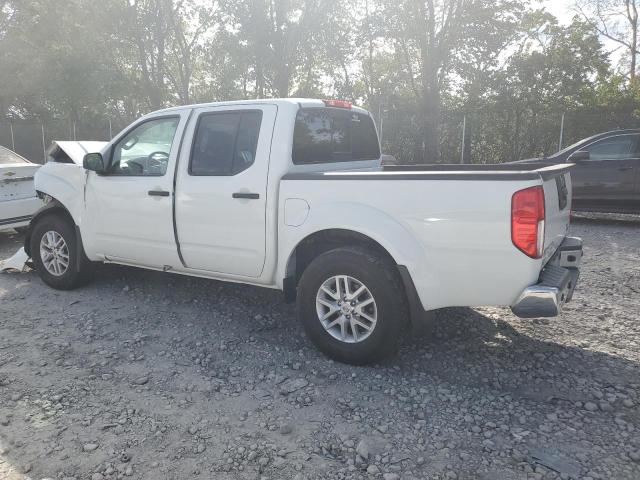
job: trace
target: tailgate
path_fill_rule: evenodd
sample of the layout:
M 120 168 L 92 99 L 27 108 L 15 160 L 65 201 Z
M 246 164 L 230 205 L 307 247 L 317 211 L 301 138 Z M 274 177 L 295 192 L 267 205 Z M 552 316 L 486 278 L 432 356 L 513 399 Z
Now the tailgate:
M 571 190 L 571 178 L 569 173 L 566 168 L 562 169 L 553 169 L 543 169 L 539 171 L 542 176 L 545 199 L 545 223 L 543 263 L 546 263 L 551 258 L 568 234 L 570 219 L 572 191 Z

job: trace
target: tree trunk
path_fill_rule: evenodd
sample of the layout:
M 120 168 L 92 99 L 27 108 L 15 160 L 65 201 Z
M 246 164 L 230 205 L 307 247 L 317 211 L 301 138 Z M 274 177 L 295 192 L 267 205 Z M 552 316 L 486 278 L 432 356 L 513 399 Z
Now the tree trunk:
M 438 73 L 441 60 L 436 37 L 435 14 L 433 1 L 428 1 L 426 6 L 419 1 L 418 12 L 425 21 L 425 31 L 419 39 L 421 59 L 422 95 L 422 121 L 423 157 L 418 160 L 424 163 L 438 163 L 440 159 L 440 134 L 441 112 L 441 97 Z
M 275 68 L 274 89 L 279 97 L 284 98 L 289 97 L 290 79 L 288 60 L 287 41 L 285 37 L 286 34 L 283 27 L 287 23 L 288 3 L 281 0 L 275 2 L 272 6 L 272 16 L 271 20 L 273 31 L 271 32 L 273 40 L 272 42 L 274 53 Z
M 424 146 L 422 163 L 438 163 L 440 159 L 440 132 L 441 116 L 440 95 L 438 89 L 428 89 L 424 92 L 423 105 L 423 138 Z
M 277 93 L 280 98 L 287 98 L 289 95 L 289 78 L 288 69 L 287 65 L 282 62 L 278 62 L 276 73 L 275 84 L 275 88 Z
M 634 82 L 636 77 L 637 63 L 637 41 L 638 29 L 637 20 L 632 26 L 632 40 L 631 57 L 630 76 L 631 82 Z
M 630 79 L 631 83 L 634 83 L 636 78 L 637 62 L 638 20 L 638 13 L 636 4 L 636 0 L 625 0 L 626 14 L 631 31 L 631 42 L 626 44 L 629 48 L 630 54 Z
M 436 64 L 435 54 L 430 47 L 423 47 L 422 54 L 422 133 L 424 145 L 422 163 L 438 163 L 440 159 L 440 135 L 441 113 L 441 97 L 438 79 L 438 68 Z

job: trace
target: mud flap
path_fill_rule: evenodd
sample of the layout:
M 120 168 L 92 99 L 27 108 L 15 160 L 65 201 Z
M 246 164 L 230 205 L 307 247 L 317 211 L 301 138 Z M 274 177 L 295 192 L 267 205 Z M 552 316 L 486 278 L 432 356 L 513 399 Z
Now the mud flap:
M 407 268 L 399 264 L 398 269 L 407 297 L 409 312 L 410 327 L 409 332 L 412 338 L 423 338 L 433 336 L 435 329 L 435 311 L 425 311 L 421 302 L 410 274 Z

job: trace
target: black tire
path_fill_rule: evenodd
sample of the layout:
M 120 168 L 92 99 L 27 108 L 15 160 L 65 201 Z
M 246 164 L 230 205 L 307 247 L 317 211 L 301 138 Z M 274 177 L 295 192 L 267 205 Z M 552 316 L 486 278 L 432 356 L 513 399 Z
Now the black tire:
M 93 266 L 79 246 L 74 226 L 68 219 L 58 214 L 50 214 L 40 218 L 32 228 L 30 243 L 31 256 L 35 268 L 41 278 L 47 285 L 59 290 L 71 290 L 86 284 L 90 281 L 93 275 Z M 49 272 L 42 262 L 40 246 L 42 239 L 47 232 L 55 232 L 63 238 L 67 246 L 69 257 L 68 268 L 60 275 L 55 275 Z
M 334 360 L 347 364 L 362 365 L 373 363 L 383 359 L 397 352 L 404 328 L 407 324 L 408 312 L 406 305 L 406 297 L 395 265 L 378 253 L 362 247 L 341 247 L 321 254 L 311 262 L 304 272 L 298 285 L 297 306 L 298 317 L 306 334 L 319 350 Z M 346 343 L 332 336 L 321 323 L 316 307 L 316 296 L 324 282 L 338 275 L 346 275 L 358 280 L 367 287 L 375 301 L 377 312 L 377 321 L 371 333 L 365 339 L 355 343 Z

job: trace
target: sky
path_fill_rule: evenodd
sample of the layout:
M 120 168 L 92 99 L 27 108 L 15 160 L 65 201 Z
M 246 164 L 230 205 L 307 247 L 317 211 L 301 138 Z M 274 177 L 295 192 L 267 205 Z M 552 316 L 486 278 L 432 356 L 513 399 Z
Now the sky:
M 571 11 L 575 3 L 574 0 L 543 0 L 542 4 L 549 12 L 553 14 L 559 19 L 561 23 L 569 23 L 573 17 L 574 13 Z
M 560 23 L 565 25 L 570 24 L 572 19 L 576 14 L 574 6 L 575 6 L 575 0 L 541 0 L 539 3 L 551 13 L 557 17 Z M 606 38 L 602 38 L 605 49 L 610 52 L 610 56 L 611 60 L 614 65 L 620 62 L 621 57 L 624 53 L 624 51 L 620 49 L 620 45 Z

